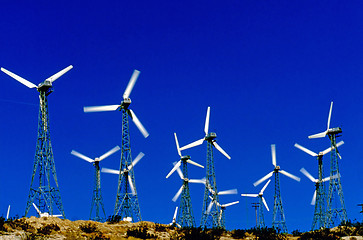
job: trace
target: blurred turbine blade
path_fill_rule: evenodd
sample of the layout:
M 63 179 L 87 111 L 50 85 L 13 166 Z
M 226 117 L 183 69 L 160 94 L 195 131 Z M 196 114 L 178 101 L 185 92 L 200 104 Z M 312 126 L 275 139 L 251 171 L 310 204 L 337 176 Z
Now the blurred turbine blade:
M 234 201 L 236 202 L 232 202 L 227 204 L 220 205 L 223 207 L 226 207 L 234 205 L 239 203 L 239 201 Z
M 269 173 L 265 176 L 254 183 L 253 184 L 255 187 L 269 178 L 272 177 L 272 176 L 274 172 L 275 171 L 273 171 Z
M 308 171 L 303 168 L 301 168 L 300 171 L 302 173 L 313 182 L 317 182 L 318 180 L 313 177 Z
M 6 219 L 7 220 L 8 220 L 10 211 L 10 205 L 9 205 L 7 210 Z
M 205 213 L 209 214 L 213 206 L 214 202 L 215 201 L 211 201 L 209 205 L 208 204 L 207 212 Z
M 177 148 L 178 153 L 180 157 L 182 157 L 179 145 L 176 133 L 174 133 L 175 140 Z
M 204 138 L 199 140 L 198 140 L 187 145 L 180 148 L 181 151 L 187 149 L 200 145 L 204 142 Z
M 129 110 L 130 112 L 132 116 L 131 116 L 133 121 L 141 133 L 143 134 L 144 138 L 146 138 L 150 135 L 149 134 L 142 124 L 141 123 L 135 114 L 130 108 Z
M 223 154 L 223 155 L 229 159 L 231 159 L 231 157 L 217 144 L 218 143 L 214 141 L 213 144 L 217 150 Z
M 74 150 L 73 151 L 72 149 L 71 154 L 80 158 L 91 163 L 95 162 L 94 161 L 94 160 Z
M 326 149 L 321 153 L 324 155 L 330 152 L 330 151 L 334 148 L 330 147 Z
M 192 183 L 199 183 L 204 184 L 205 182 L 205 180 L 203 179 L 189 179 L 189 182 Z
M 261 197 L 262 200 L 268 212 L 269 210 L 268 206 L 267 203 L 268 202 L 266 202 L 264 197 Z
M 189 159 L 188 158 L 187 163 L 188 163 L 192 164 L 201 168 L 203 168 L 205 167 L 201 165 Z
M 204 130 L 206 135 L 208 135 L 209 126 L 210 112 L 210 108 L 208 105 L 207 111 L 205 123 L 205 127 Z
M 103 168 L 102 167 L 101 172 L 115 174 L 119 175 L 120 173 L 120 171 L 118 170 L 111 169 L 107 168 Z
M 311 203 L 311 205 L 315 205 L 317 192 L 315 189 Z
M 179 166 L 178 168 L 177 166 L 176 170 L 179 176 L 182 180 L 184 180 L 184 176 Z M 178 162 L 173 162 L 174 167 L 177 163 Z
M 339 147 L 344 144 L 344 141 L 341 141 L 337 143 L 336 146 L 337 147 Z
M 316 134 L 308 136 L 309 139 L 316 138 L 322 138 L 326 136 L 327 132 L 328 131 L 326 131 Z
M 224 195 L 237 194 L 237 189 L 230 189 L 232 190 L 227 190 L 218 192 L 218 195 Z
M 94 106 L 84 107 L 84 112 L 98 112 L 109 111 L 113 111 L 117 110 L 120 106 L 121 105 L 107 105 L 103 106 Z
M 173 218 L 173 222 L 172 220 L 173 224 L 176 220 L 176 218 L 178 210 L 178 206 L 177 206 L 174 213 Z
M 318 156 L 319 155 L 314 152 L 296 143 L 295 144 L 294 146 L 299 149 L 314 157 Z
M 2 71 L 8 75 L 16 80 L 29 88 L 37 88 L 37 86 L 29 81 L 9 71 L 3 68 L 1 68 L 1 72 Z
M 264 194 L 263 193 L 271 181 L 271 178 L 264 186 L 261 190 L 260 193 L 260 194 Z
M 128 180 L 132 193 L 132 195 L 136 195 L 136 192 L 133 184 L 132 179 L 130 175 L 128 175 Z
M 131 165 L 128 166 L 128 170 L 130 170 L 142 159 L 145 154 L 141 152 L 137 155 L 137 156 L 133 161 Z
M 250 197 L 257 197 L 260 195 L 256 194 L 241 194 L 241 196 Z
M 113 148 L 106 153 L 104 154 L 100 157 L 99 156 L 99 161 L 100 161 L 106 158 L 119 150 L 121 149 L 119 148 L 121 147 L 117 146 Z
M 127 86 L 123 95 L 124 100 L 125 99 L 129 98 L 130 95 L 133 88 L 140 73 L 140 71 L 136 70 L 135 69 L 131 77 Z
M 168 174 L 166 177 L 167 179 L 181 164 L 181 160 L 179 160 Z
M 272 163 L 276 168 L 276 145 L 275 144 L 271 144 L 271 151 L 272 159 Z
M 333 100 L 331 103 L 328 119 L 327 126 L 327 130 L 329 130 L 330 126 L 331 114 L 332 114 Z
M 177 202 L 176 201 L 179 197 L 183 190 L 184 186 L 184 184 L 183 184 L 175 195 L 172 200 L 173 202 Z
M 69 66 L 55 74 L 45 80 L 45 81 L 50 80 L 48 81 L 53 82 L 60 77 L 73 68 L 73 66 L 71 65 Z
M 300 182 L 301 179 L 298 177 L 283 170 L 278 171 L 282 174 L 283 174 L 288 177 L 299 182 Z

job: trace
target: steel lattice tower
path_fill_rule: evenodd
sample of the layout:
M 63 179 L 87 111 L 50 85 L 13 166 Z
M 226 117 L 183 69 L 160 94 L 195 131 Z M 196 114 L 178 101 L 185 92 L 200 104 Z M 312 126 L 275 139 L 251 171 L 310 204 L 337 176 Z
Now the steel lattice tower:
M 323 166 L 322 155 L 318 155 L 318 164 L 319 172 L 318 170 L 319 176 L 318 180 L 315 184 L 316 188 L 316 198 L 314 214 L 312 226 L 311 230 L 320 229 L 324 227 L 325 223 L 325 215 L 326 211 L 325 198 L 325 184 L 323 181 L 324 172 L 323 171 Z
M 287 229 L 286 224 L 285 217 L 283 209 L 282 201 L 280 191 L 279 171 L 277 170 L 274 171 L 275 179 L 275 186 L 274 203 L 273 216 L 272 227 L 276 229 L 278 229 L 285 233 L 287 233 Z
M 330 175 L 331 179 L 329 185 L 329 191 L 327 197 L 327 208 L 326 216 L 325 227 L 328 228 L 335 226 L 341 223 L 347 221 L 347 216 L 342 188 L 340 178 L 338 159 L 338 154 L 340 158 L 340 156 L 337 149 L 336 138 L 340 136 L 339 134 L 342 132 L 341 128 L 334 128 L 327 133 L 331 142 L 331 146 L 332 150 L 331 153 L 330 166 Z M 331 178 L 336 175 L 337 175 L 337 178 Z M 339 222 L 337 221 L 339 218 Z
M 48 97 L 53 91 L 52 83 L 61 76 L 74 67 L 71 65 L 48 78 L 37 86 L 25 79 L 3 68 L 0 70 L 26 86 L 30 88 L 36 88 L 39 93 L 39 97 L 40 103 L 39 108 L 38 127 L 36 151 L 34 159 L 33 171 L 31 181 L 29 193 L 24 216 L 26 216 L 34 202 L 37 205 L 39 210 L 44 213 L 48 213 L 50 215 L 55 215 L 54 210 L 58 210 L 61 215 L 65 218 L 65 216 L 57 179 L 55 165 L 49 130 Z
M 90 215 L 90 220 L 99 221 L 104 221 L 106 218 L 106 216 L 103 201 L 101 190 L 101 186 L 100 173 L 99 161 L 94 161 L 95 170 L 94 185 L 92 201 Z M 104 217 L 100 217 L 100 211 L 101 209 Z
M 257 228 L 263 228 L 267 226 L 265 226 L 264 217 L 263 204 L 262 197 L 259 197 L 258 212 L 258 221 Z

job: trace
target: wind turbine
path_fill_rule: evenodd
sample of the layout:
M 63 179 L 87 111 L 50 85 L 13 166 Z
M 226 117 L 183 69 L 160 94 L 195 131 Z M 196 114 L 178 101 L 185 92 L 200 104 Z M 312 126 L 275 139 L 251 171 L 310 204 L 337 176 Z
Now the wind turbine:
M 260 228 L 264 228 L 265 226 L 263 211 L 262 203 L 266 208 L 268 212 L 269 210 L 269 209 L 266 201 L 264 197 L 263 198 L 263 194 L 265 190 L 269 184 L 271 180 L 271 178 L 264 186 L 258 194 L 241 194 L 241 196 L 250 197 L 258 197 L 259 199 L 259 205 L 258 207 L 259 211 L 258 218 L 258 222 L 257 227 Z
M 314 183 L 315 183 L 315 189 L 311 203 L 311 205 L 315 205 L 315 208 L 313 221 L 311 230 L 313 231 L 314 230 L 324 228 L 325 218 L 325 214 L 324 195 L 321 191 L 323 183 L 332 179 L 334 179 L 338 178 L 338 175 L 321 179 L 319 175 L 319 179 L 315 179 L 308 171 L 301 167 L 300 172 L 301 172 Z
M 118 110 L 122 112 L 122 137 L 121 152 L 120 169 L 128 168 L 132 163 L 131 147 L 129 129 L 129 116 L 145 138 L 149 136 L 149 134 L 139 120 L 134 112 L 129 107 L 131 103 L 130 95 L 140 73 L 138 70 L 134 70 L 130 80 L 124 92 L 121 104 L 101 106 L 84 107 L 84 112 L 90 112 L 113 111 Z M 120 170 L 119 176 L 117 193 L 114 211 L 114 216 L 119 216 L 122 218 L 132 217 L 132 221 L 142 221 L 138 199 L 135 187 L 135 180 L 134 173 L 131 166 L 127 176 L 130 176 L 131 180 L 122 176 L 124 176 Z M 133 195 L 129 195 L 127 191 L 131 188 L 136 193 Z M 123 201 L 126 197 L 129 201 Z
M 71 154 L 80 158 L 88 162 L 93 164 L 95 167 L 95 171 L 94 184 L 92 201 L 90 215 L 90 220 L 99 221 L 103 221 L 106 217 L 101 190 L 100 170 L 99 163 L 101 161 L 118 151 L 121 148 L 118 146 L 116 146 L 98 158 L 92 159 L 74 150 L 72 150 Z M 102 210 L 104 217 L 103 219 L 100 215 L 100 209 Z M 93 209 L 95 209 L 95 212 L 94 217 L 92 217 Z
M 329 183 L 329 189 L 327 201 L 327 212 L 326 219 L 324 227 L 330 228 L 342 222 L 348 221 L 347 214 L 345 206 L 344 197 L 340 178 L 338 156 L 341 160 L 341 156 L 337 148 L 336 138 L 341 136 L 342 130 L 340 127 L 330 128 L 331 117 L 332 113 L 333 102 L 331 102 L 328 119 L 327 125 L 327 129 L 323 132 L 309 136 L 309 138 L 320 138 L 324 137 L 328 135 L 332 147 L 330 163 L 330 176 L 338 175 L 338 178 L 332 179 Z
M 281 170 L 280 166 L 277 165 L 276 160 L 276 148 L 275 144 L 271 144 L 272 163 L 274 167 L 274 170 L 266 175 L 262 178 L 255 182 L 253 185 L 256 186 L 263 182 L 264 181 L 270 178 L 271 178 L 273 174 L 275 178 L 275 184 L 274 205 L 273 217 L 272 226 L 273 228 L 278 229 L 278 228 L 282 230 L 282 232 L 287 232 L 286 222 L 285 219 L 280 191 L 280 187 L 279 174 L 280 173 L 290 178 L 299 182 L 300 178 L 287 172 L 283 170 Z
M 36 201 L 41 211 L 48 212 L 52 215 L 55 206 L 65 219 L 65 216 L 57 179 L 54 159 L 50 136 L 49 130 L 48 97 L 53 91 L 53 82 L 74 67 L 71 65 L 53 75 L 42 82 L 38 86 L 27 80 L 3 68 L 0 68 L 3 72 L 29 88 L 35 88 L 39 93 L 40 106 L 39 109 L 37 143 L 36 150 L 29 193 L 25 213 L 25 218 L 33 203 Z M 51 179 L 52 176 L 53 182 Z
M 187 163 L 192 164 L 199 167 L 204 168 L 203 166 L 191 160 L 189 155 L 182 156 L 179 145 L 176 133 L 174 133 L 175 140 L 178 154 L 180 156 L 180 160 L 176 163 L 175 162 L 173 167 L 166 177 L 167 178 L 176 170 L 178 174 L 182 181 L 182 185 L 178 191 L 172 199 L 175 203 L 181 194 L 182 195 L 180 203 L 181 215 L 179 215 L 177 222 L 183 227 L 195 227 L 195 222 L 193 214 L 189 188 L 189 183 L 205 183 L 205 179 L 188 179 Z M 180 170 L 180 165 L 182 166 L 182 170 Z
M 213 132 L 209 132 L 210 107 L 208 107 L 207 112 L 204 130 L 205 136 L 201 139 L 187 145 L 179 149 L 182 150 L 186 149 L 200 145 L 205 141 L 207 142 L 207 154 L 206 175 L 206 179 L 213 191 L 217 193 L 217 189 L 215 177 L 214 163 L 213 150 L 213 146 L 226 157 L 231 160 L 231 157 L 217 144 L 216 139 L 217 135 Z M 212 214 L 206 214 L 207 207 L 209 206 L 211 199 L 210 201 L 209 195 L 213 198 L 217 196 L 213 196 L 206 185 L 204 193 L 203 210 L 202 209 L 201 228 L 206 228 L 221 227 L 218 223 L 219 216 L 220 210 L 217 205 L 213 204 Z M 217 198 L 217 203 L 219 200 Z
M 207 214 L 209 214 L 211 209 L 214 204 L 218 206 L 220 209 L 218 221 L 218 223 L 224 230 L 225 228 L 225 212 L 224 212 L 227 206 L 228 207 L 234 205 L 240 202 L 238 201 L 237 201 L 226 204 L 221 205 L 219 202 L 218 203 L 214 197 L 214 199 L 210 196 L 208 197 L 212 200 L 211 201 L 207 209 Z M 237 191 L 234 191 L 237 189 L 233 189 L 233 190 L 222 191 L 225 192 L 229 191 L 230 193 L 227 194 L 237 194 Z M 224 195 L 222 194 L 218 193 L 220 194 L 218 195 Z
M 175 208 L 177 209 L 175 209 L 172 221 L 169 225 L 172 226 L 176 226 L 180 228 L 181 228 L 181 225 L 176 222 L 177 213 L 178 211 L 178 207 Z
M 41 212 L 37 206 L 33 203 L 32 204 L 33 206 L 37 212 L 40 218 L 45 217 L 62 217 L 62 215 L 51 215 L 47 212 Z
M 317 229 L 324 227 L 326 214 L 325 213 L 326 209 L 325 202 L 325 194 L 326 196 L 325 190 L 323 178 L 324 178 L 323 167 L 323 162 L 322 160 L 324 155 L 332 151 L 332 147 L 330 147 L 321 152 L 318 153 L 318 154 L 296 143 L 294 146 L 297 148 L 314 157 L 317 157 L 318 163 L 318 180 L 319 184 L 316 184 L 316 193 L 315 195 L 317 200 L 317 204 L 315 206 L 314 217 L 312 226 L 312 230 Z M 341 140 L 340 142 L 336 144 L 336 147 L 338 147 L 345 143 Z M 315 204 L 315 199 L 314 202 Z
M 134 172 L 133 167 L 143 158 L 144 154 L 144 153 L 140 152 L 130 165 L 126 166 L 125 166 L 119 170 L 116 170 L 107 168 L 103 168 L 102 167 L 101 172 L 114 174 L 121 176 L 121 181 L 125 184 L 121 185 L 122 189 L 121 189 L 124 194 L 124 198 L 121 205 L 120 203 L 119 205 L 120 209 L 115 210 L 120 213 L 119 216 L 121 216 L 123 220 L 124 221 L 128 221 L 133 222 L 137 216 L 134 209 L 132 209 L 134 198 L 134 196 L 137 196 L 136 187 L 131 174 L 135 173 Z

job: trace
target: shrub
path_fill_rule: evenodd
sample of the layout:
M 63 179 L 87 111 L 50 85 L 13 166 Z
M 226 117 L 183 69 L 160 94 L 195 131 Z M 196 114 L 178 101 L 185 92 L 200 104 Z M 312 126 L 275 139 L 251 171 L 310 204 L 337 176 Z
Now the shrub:
M 56 224 L 49 224 L 45 226 L 37 229 L 37 232 L 44 235 L 48 235 L 52 233 L 52 231 L 59 231 L 60 229 L 58 225 Z
M 237 230 L 234 230 L 231 232 L 231 236 L 236 239 L 244 239 L 246 235 L 246 230 L 239 229 L 235 229 Z
M 122 220 L 121 217 L 122 216 L 116 215 L 112 215 L 108 217 L 106 221 L 107 223 L 112 224 L 120 222 Z
M 300 240 L 312 240 L 310 239 L 319 240 L 337 240 L 341 238 L 335 233 L 330 231 L 330 229 L 321 229 L 323 230 L 319 230 L 308 232 L 302 233 L 299 239 Z
M 127 236 L 132 237 L 144 239 L 156 238 L 156 236 L 147 232 L 147 228 L 145 227 L 139 227 L 135 228 L 132 228 L 128 230 L 127 231 Z
M 97 232 L 97 226 L 93 223 L 86 223 L 79 226 L 79 227 L 82 231 L 86 233 L 90 233 Z
M 293 230 L 292 233 L 293 236 L 299 236 L 303 233 L 299 230 L 297 229 L 295 230 Z
M 213 236 L 212 234 L 208 233 L 208 230 L 206 229 L 203 230 L 203 229 L 199 227 L 200 228 L 190 227 L 185 227 L 187 228 L 182 228 L 183 235 L 181 238 L 181 239 L 190 240 L 212 240 L 219 239 L 220 237 L 219 235 Z M 211 233 L 214 230 L 210 230 Z

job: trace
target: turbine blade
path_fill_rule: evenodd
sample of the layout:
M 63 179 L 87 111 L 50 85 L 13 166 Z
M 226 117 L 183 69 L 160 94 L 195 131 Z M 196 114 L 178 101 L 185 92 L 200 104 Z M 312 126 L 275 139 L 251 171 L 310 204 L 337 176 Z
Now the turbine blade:
M 200 145 L 204 142 L 204 138 L 199 140 L 198 140 L 187 145 L 180 148 L 181 151 L 186 149 L 194 147 Z
M 189 159 L 188 158 L 187 163 L 188 163 L 192 164 L 201 168 L 203 168 L 205 167 L 201 165 Z
M 177 166 L 176 170 L 179 176 L 182 180 L 184 180 L 184 176 L 179 166 L 178 168 Z M 174 167 L 177 163 L 178 162 L 173 162 Z
M 223 155 L 229 159 L 231 159 L 231 157 L 217 144 L 218 143 L 214 141 L 213 144 L 217 150 L 223 154 Z
M 296 143 L 295 144 L 294 146 L 299 149 L 314 157 L 318 156 L 319 155 L 314 152 Z
M 131 77 L 127 86 L 123 95 L 123 97 L 124 99 L 129 98 L 130 95 L 133 88 L 140 73 L 140 71 L 136 70 L 135 69 Z
M 258 194 L 241 194 L 241 196 L 250 197 L 258 197 Z
M 84 107 L 84 112 L 98 112 L 109 111 L 113 111 L 117 110 L 120 106 L 121 105 L 107 105 L 103 106 L 94 106 Z
M 131 109 L 128 110 L 131 112 L 132 118 L 133 121 L 141 133 L 143 134 L 144 138 L 146 138 L 150 135 L 149 134 L 142 124 L 141 123 L 135 114 Z
M 301 168 L 300 171 L 302 173 L 313 182 L 317 182 L 318 180 L 313 177 L 308 171 L 303 168 Z
M 178 153 L 180 157 L 182 157 L 179 145 L 176 133 L 174 133 L 175 140 Z
M 260 193 L 260 194 L 264 194 L 263 193 L 271 181 L 271 178 L 264 186 L 261 190 Z
M 94 161 L 94 160 L 74 150 L 73 151 L 72 149 L 71 154 L 80 158 L 88 162 L 93 163 Z
M 309 139 L 316 138 L 322 138 L 326 136 L 327 132 L 328 131 L 326 131 L 316 134 L 308 136 Z
M 268 212 L 269 210 L 267 203 L 268 202 L 266 202 L 264 197 L 261 197 L 264 204 Z
M 324 182 L 334 179 L 338 178 L 340 175 L 341 174 L 336 174 L 334 175 L 330 177 L 330 176 L 323 179 L 322 178 L 322 182 Z
M 209 205 L 208 204 L 207 212 L 205 213 L 209 214 L 213 206 L 214 202 L 215 201 L 211 201 Z
M 204 130 L 206 135 L 208 135 L 209 126 L 210 112 L 210 108 L 208 105 L 207 111 L 205 123 L 205 127 Z
M 275 144 L 271 144 L 271 151 L 272 159 L 272 163 L 276 168 L 276 145 Z
M 60 77 L 73 68 L 73 66 L 71 65 L 69 66 L 55 74 L 45 80 L 46 81 L 48 80 L 53 83 L 54 81 Z
M 326 149 L 321 153 L 324 155 L 328 153 L 332 150 L 332 147 L 330 147 Z
M 40 216 L 41 214 L 41 213 L 37 206 L 33 203 L 32 204 L 33 206 L 38 213 Z
M 145 154 L 141 152 L 137 155 L 137 156 L 133 161 L 131 165 L 128 166 L 128 170 L 130 170 L 142 159 Z
M 344 141 L 341 141 L 337 143 L 336 146 L 337 147 L 339 147 L 344 144 Z
M 203 179 L 189 179 L 189 182 L 192 183 L 199 183 L 204 184 L 205 182 L 205 180 Z
M 272 177 L 274 171 L 273 171 L 269 173 L 268 174 L 260 179 L 254 183 L 253 184 L 255 187 L 269 178 Z
M 328 119 L 327 126 L 327 130 L 329 130 L 330 126 L 331 114 L 332 114 L 333 100 L 331 103 Z
M 128 175 L 128 180 L 132 193 L 132 195 L 136 195 L 136 193 L 132 180 L 130 175 Z
M 173 202 L 177 202 L 176 201 L 179 197 L 181 194 L 184 187 L 184 184 L 183 184 L 175 195 L 172 200 Z
M 316 201 L 316 198 L 317 192 L 315 189 L 311 203 L 311 205 L 315 205 Z
M 10 206 L 9 204 L 7 211 L 6 220 L 8 220 L 10 212 Z
M 3 68 L 1 68 L 1 72 L 2 71 L 8 75 L 16 80 L 29 88 L 37 88 L 37 86 L 29 81 L 9 71 Z
M 226 204 L 221 205 L 221 207 L 226 207 L 234 205 L 239 203 L 239 201 L 234 201 L 236 202 L 233 202 Z
M 299 182 L 300 182 L 301 179 L 298 177 L 283 170 L 278 171 L 282 174 L 283 174 L 288 177 Z
M 177 206 L 174 213 L 173 218 L 173 224 L 176 220 L 176 218 L 178 210 L 178 206 Z
M 118 170 L 111 169 L 107 168 L 103 168 L 102 167 L 101 172 L 106 173 L 116 174 L 119 175 L 120 173 L 120 171 Z
M 120 150 L 120 148 L 121 147 L 117 146 L 113 148 L 104 154 L 100 157 L 99 156 L 99 161 L 100 161 L 106 158 L 116 152 Z
M 167 179 L 181 164 L 181 160 L 179 160 L 168 174 L 166 177 Z
M 232 189 L 230 190 L 226 190 L 218 192 L 218 195 L 224 195 L 237 194 L 237 189 Z

